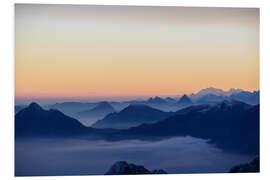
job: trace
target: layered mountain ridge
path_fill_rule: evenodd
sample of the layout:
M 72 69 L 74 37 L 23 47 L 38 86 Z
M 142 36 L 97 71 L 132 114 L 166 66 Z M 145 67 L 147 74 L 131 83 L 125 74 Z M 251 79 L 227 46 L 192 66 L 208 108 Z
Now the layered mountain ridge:
M 92 125 L 92 127 L 99 128 L 107 128 L 124 129 L 128 129 L 126 128 L 137 126 L 143 123 L 153 123 L 166 118 L 170 116 L 171 113 L 165 112 L 162 111 L 151 107 L 144 104 L 132 104 L 127 107 L 121 111 L 117 113 L 112 113 L 108 115 L 103 119 L 98 121 Z

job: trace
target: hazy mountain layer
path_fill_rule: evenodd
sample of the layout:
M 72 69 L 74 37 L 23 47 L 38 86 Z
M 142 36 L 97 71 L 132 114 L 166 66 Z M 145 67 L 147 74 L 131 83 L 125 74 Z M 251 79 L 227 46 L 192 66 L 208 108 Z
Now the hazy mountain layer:
M 179 114 L 153 124 L 144 124 L 124 131 L 118 132 L 117 131 L 116 138 L 135 138 L 142 139 L 165 138 L 176 136 L 188 136 L 197 137 L 205 139 L 210 139 L 212 143 L 217 144 L 221 148 L 231 149 L 235 151 L 258 154 L 259 150 L 259 105 L 253 106 L 238 101 L 228 102 L 230 101 L 225 101 L 216 105 L 208 107 L 199 106 L 198 108 L 192 107 L 195 109 L 186 110 L 187 113 L 181 113 L 179 110 Z
M 72 117 L 74 117 L 81 121 L 84 125 L 88 126 L 92 124 L 96 121 L 100 119 L 102 119 L 107 115 L 116 111 L 114 109 L 108 102 L 101 102 L 97 104 L 97 106 L 91 109 L 87 110 L 81 111 L 77 113 Z
M 158 110 L 142 104 L 132 104 L 134 105 L 129 105 L 128 107 L 117 113 L 112 113 L 108 115 L 103 119 L 98 121 L 92 125 L 92 127 L 99 128 L 105 128 L 124 129 L 128 129 L 126 128 L 137 126 L 144 123 L 153 123 L 164 119 L 170 116 L 173 113 L 169 113 Z

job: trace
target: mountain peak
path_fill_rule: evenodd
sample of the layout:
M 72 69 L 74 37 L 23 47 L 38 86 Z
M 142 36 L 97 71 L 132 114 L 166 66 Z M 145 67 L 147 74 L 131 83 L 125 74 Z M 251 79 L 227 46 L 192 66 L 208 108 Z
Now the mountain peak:
M 189 97 L 185 94 L 181 97 L 183 98 L 187 98 Z
M 191 104 L 192 104 L 192 102 L 189 97 L 185 94 L 179 99 L 178 104 L 186 105 Z
M 48 136 L 55 135 L 60 136 L 65 135 L 63 136 L 69 135 L 80 134 L 88 132 L 88 128 L 84 126 L 77 120 L 68 116 L 57 110 L 49 109 L 51 110 L 45 110 L 38 104 L 33 102 L 26 108 L 22 110 L 15 115 L 15 136 Z
M 201 90 L 196 94 L 205 95 L 210 93 L 211 94 L 220 95 L 224 94 L 224 91 L 221 89 L 212 87 L 208 87 L 210 88 L 206 88 Z
M 219 110 L 237 109 L 247 110 L 247 109 L 251 108 L 251 105 L 245 103 L 240 101 L 234 100 L 224 100 L 220 102 L 213 106 L 212 109 Z
M 92 125 L 92 127 L 99 128 L 106 128 L 125 129 L 137 126 L 144 123 L 153 123 L 164 119 L 168 117 L 171 113 L 164 112 L 160 110 L 156 109 L 144 104 L 130 104 L 130 105 L 119 112 L 109 114 L 103 118 L 104 119 L 99 120 Z
M 38 104 L 36 102 L 32 102 L 28 107 L 28 108 L 38 110 L 42 110 L 42 107 Z
M 162 98 L 158 96 L 155 96 L 153 99 L 152 97 L 147 100 L 148 103 L 154 103 L 155 105 L 155 103 L 159 104 L 163 104 L 167 102 Z

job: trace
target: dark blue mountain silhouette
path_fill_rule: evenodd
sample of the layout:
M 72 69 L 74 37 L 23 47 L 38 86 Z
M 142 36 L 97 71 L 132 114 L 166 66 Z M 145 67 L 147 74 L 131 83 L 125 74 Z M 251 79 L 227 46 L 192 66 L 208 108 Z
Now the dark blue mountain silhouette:
M 203 104 L 201 105 L 193 105 L 179 110 L 174 113 L 174 115 L 185 114 L 192 112 L 201 112 L 206 111 L 213 106 L 209 105 L 210 104 Z
M 185 106 L 193 104 L 189 97 L 185 94 L 178 100 L 177 104 L 180 105 Z
M 241 92 L 232 94 L 230 97 L 232 99 L 233 99 L 245 102 L 251 104 L 255 105 L 260 103 L 260 91 L 249 92 L 247 91 L 243 91 Z
M 126 128 L 137 126 L 143 123 L 153 123 L 164 119 L 170 116 L 172 113 L 163 112 L 163 111 L 155 109 L 146 105 L 140 104 L 132 104 L 127 107 L 121 111 L 117 113 L 112 113 L 108 115 L 103 119 L 98 121 L 92 125 L 92 127 L 99 128 L 107 128 L 124 129 L 128 129 Z
M 61 112 L 57 110 L 45 110 L 40 107 L 37 103 L 31 103 L 29 106 L 19 112 L 15 116 L 15 136 L 36 135 L 43 135 L 47 136 L 56 135 L 61 135 L 65 136 L 72 135 L 83 134 L 88 132 L 88 129 L 75 119 L 72 118 L 65 115 Z
M 206 139 L 211 139 L 211 142 L 216 144 L 218 147 L 246 153 L 258 154 L 259 150 L 259 105 L 253 106 L 237 101 L 224 101 L 220 103 L 202 111 L 198 107 L 199 111 L 194 110 L 187 113 L 175 115 L 154 124 L 143 124 L 139 126 L 130 128 L 128 130 L 117 132 L 116 137 L 135 139 L 139 139 L 166 138 L 174 136 L 191 136 Z
M 74 117 L 80 119 L 81 119 L 86 122 L 83 124 L 87 124 L 87 121 L 88 119 L 90 124 L 92 119 L 99 120 L 97 119 L 102 119 L 107 115 L 116 111 L 114 109 L 108 102 L 104 101 L 106 102 L 101 102 L 97 104 L 97 106 L 91 109 L 82 111 L 75 114 Z
M 150 104 L 157 104 L 162 105 L 167 103 L 166 100 L 163 99 L 157 96 L 153 98 L 152 97 L 147 100 L 147 103 Z
M 92 102 L 94 103 L 88 102 L 90 103 L 74 102 L 65 102 L 61 103 L 58 103 L 50 105 L 44 106 L 45 109 L 56 109 L 62 112 L 67 115 L 72 116 L 76 113 L 81 111 L 88 110 L 95 107 L 98 103 L 99 102 Z
M 165 100 L 169 103 L 176 103 L 177 102 L 174 98 L 168 97 L 166 97 Z
M 132 164 L 130 162 L 130 164 L 125 161 L 119 161 L 117 162 L 111 166 L 111 168 L 104 174 L 107 175 L 128 175 L 145 174 L 167 174 L 164 170 L 160 169 L 161 170 L 155 170 L 151 171 L 145 168 L 144 166 Z
M 27 106 L 23 105 L 15 105 L 15 114 L 19 112 L 21 110 Z
M 260 159 L 258 155 L 257 157 L 250 162 L 248 163 L 238 165 L 231 168 L 229 172 L 232 173 L 249 173 L 260 172 Z
M 213 104 L 224 101 L 225 100 L 229 99 L 229 98 L 224 96 L 212 94 L 208 94 L 204 95 L 196 101 L 196 103 L 203 104 Z
M 105 139 L 118 130 L 110 129 L 96 129 L 82 125 L 79 121 L 66 115 L 61 112 L 57 110 L 45 110 L 40 106 L 36 103 L 31 103 L 29 106 L 23 109 L 15 115 L 15 138 L 26 137 L 32 138 L 41 137 L 60 137 L 62 138 L 67 137 L 78 138 L 87 137 L 87 139 Z
M 236 100 L 244 102 L 250 104 L 254 105 L 259 104 L 259 99 L 260 91 L 256 91 L 252 92 L 248 91 L 245 91 L 241 89 L 235 89 L 231 88 L 230 90 L 226 91 L 225 91 L 221 89 L 211 87 L 209 88 L 203 89 L 201 90 L 197 93 L 193 93 L 189 96 L 193 102 L 202 104 L 203 103 L 215 103 L 220 102 L 226 100 Z
M 167 113 L 150 107 L 145 105 L 131 105 L 118 113 L 111 113 L 102 120 L 97 122 L 97 127 L 102 126 L 121 129 L 131 127 L 131 128 L 123 130 L 109 129 L 97 129 L 83 126 L 80 122 L 73 118 L 69 117 L 57 110 L 44 110 L 37 103 L 32 103 L 27 107 L 18 112 L 15 116 L 15 137 L 27 136 L 32 137 L 47 136 L 75 137 L 77 136 L 91 138 L 100 138 L 106 140 L 141 139 L 146 139 L 150 140 L 167 138 L 175 136 L 191 136 L 211 140 L 210 142 L 215 144 L 219 147 L 225 149 L 243 153 L 259 154 L 259 105 L 251 105 L 238 101 L 224 101 L 215 105 L 207 105 L 191 106 L 173 113 Z

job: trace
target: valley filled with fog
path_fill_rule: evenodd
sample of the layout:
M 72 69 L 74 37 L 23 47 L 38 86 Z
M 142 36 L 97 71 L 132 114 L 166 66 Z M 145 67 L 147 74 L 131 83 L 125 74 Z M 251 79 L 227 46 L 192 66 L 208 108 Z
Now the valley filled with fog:
M 163 169 L 168 173 L 207 173 L 228 172 L 232 166 L 250 161 L 255 156 L 249 155 L 245 155 L 230 153 L 217 148 L 213 145 L 208 144 L 206 140 L 189 137 L 177 137 L 165 140 L 152 142 L 146 141 L 133 140 L 113 142 L 81 140 L 75 139 L 42 139 L 22 140 L 16 141 L 15 154 L 15 175 L 20 176 L 37 175 L 41 176 L 60 175 L 84 175 L 105 174 L 112 164 L 118 161 L 124 160 L 131 163 L 141 164 L 150 169 Z

